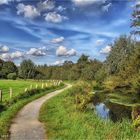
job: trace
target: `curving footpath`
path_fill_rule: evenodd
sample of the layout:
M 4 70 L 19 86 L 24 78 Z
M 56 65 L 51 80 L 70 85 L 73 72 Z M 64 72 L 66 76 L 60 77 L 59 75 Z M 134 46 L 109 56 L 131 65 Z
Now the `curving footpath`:
M 57 95 L 63 91 L 71 87 L 71 85 L 67 85 L 67 87 L 63 89 L 55 91 L 44 96 L 40 98 L 33 101 L 26 105 L 20 110 L 15 119 L 13 119 L 12 124 L 10 130 L 10 140 L 45 140 L 45 132 L 43 124 L 38 120 L 39 115 L 39 111 L 43 103 L 49 99 Z

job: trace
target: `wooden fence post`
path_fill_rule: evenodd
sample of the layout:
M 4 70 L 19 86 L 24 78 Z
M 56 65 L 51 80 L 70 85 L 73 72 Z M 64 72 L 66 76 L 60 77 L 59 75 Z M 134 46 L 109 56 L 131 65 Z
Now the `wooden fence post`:
M 26 87 L 24 91 L 27 92 L 28 89 Z
M 13 93 L 11 86 L 9 91 L 10 97 L 11 100 Z
M 44 87 L 44 83 L 42 83 L 42 90 Z
M 30 85 L 30 89 L 32 89 L 32 85 Z
M 36 84 L 36 90 L 38 88 L 38 84 Z
M 2 90 L 0 90 L 0 102 L 2 102 Z

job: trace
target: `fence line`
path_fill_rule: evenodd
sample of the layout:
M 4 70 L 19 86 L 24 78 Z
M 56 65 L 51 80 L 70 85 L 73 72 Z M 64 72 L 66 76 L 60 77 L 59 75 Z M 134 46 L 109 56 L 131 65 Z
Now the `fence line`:
M 29 87 L 30 88 L 26 87 L 24 90 L 23 88 L 24 92 L 25 92 L 29 91 L 27 90 L 38 89 L 39 87 L 42 89 L 49 86 L 58 86 L 63 82 L 60 80 L 50 80 L 49 83 L 45 83 L 43 80 L 41 85 L 40 83 L 40 87 L 38 84 L 37 83 L 33 89 L 33 87 L 32 83 Z M 14 88 L 10 87 L 8 92 L 9 94 L 9 98 L 11 99 L 12 98 L 14 94 L 13 93 L 13 89 Z M 4 91 L 0 90 L 0 102 L 3 102 L 3 92 Z

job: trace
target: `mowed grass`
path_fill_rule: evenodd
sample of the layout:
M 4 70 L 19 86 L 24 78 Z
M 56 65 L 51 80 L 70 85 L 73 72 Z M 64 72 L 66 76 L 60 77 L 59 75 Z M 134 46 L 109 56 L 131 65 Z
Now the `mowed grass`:
M 39 119 L 45 124 L 46 134 L 46 135 L 48 139 L 61 140 L 136 140 L 140 139 L 140 132 L 136 130 L 132 127 L 132 122 L 129 120 L 124 120 L 121 122 L 114 123 L 110 120 L 103 120 L 96 116 L 93 110 L 89 109 L 85 111 L 80 111 L 76 110 L 76 107 L 74 103 L 74 96 L 71 96 L 71 90 L 68 90 L 46 102 L 42 107 L 40 111 L 40 115 Z
M 12 96 L 14 97 L 15 96 L 19 95 L 19 94 L 24 92 L 25 88 L 31 89 L 30 88 L 31 84 L 33 88 L 35 88 L 37 83 L 39 88 L 40 87 L 41 89 L 42 82 L 35 81 L 31 80 L 25 80 L 27 81 L 23 80 L 0 80 L 0 90 L 2 90 L 3 96 L 3 102 L 9 100 L 10 100 L 10 96 L 9 94 L 10 88 L 12 88 L 13 94 Z

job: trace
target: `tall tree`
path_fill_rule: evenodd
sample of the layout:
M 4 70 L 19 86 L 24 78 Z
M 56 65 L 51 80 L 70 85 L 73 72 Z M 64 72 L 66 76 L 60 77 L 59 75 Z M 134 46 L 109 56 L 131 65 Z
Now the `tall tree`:
M 17 73 L 17 71 L 18 71 L 16 66 L 13 62 L 9 61 L 5 62 L 4 62 L 2 66 L 2 71 L 4 75 L 8 75 L 10 73 Z
M 132 26 L 134 29 L 132 33 L 136 35 L 140 35 L 140 3 L 136 3 L 134 10 L 132 14 Z
M 20 65 L 19 72 L 19 76 L 24 79 L 36 78 L 35 77 L 35 67 L 34 63 L 30 60 L 23 60 Z

